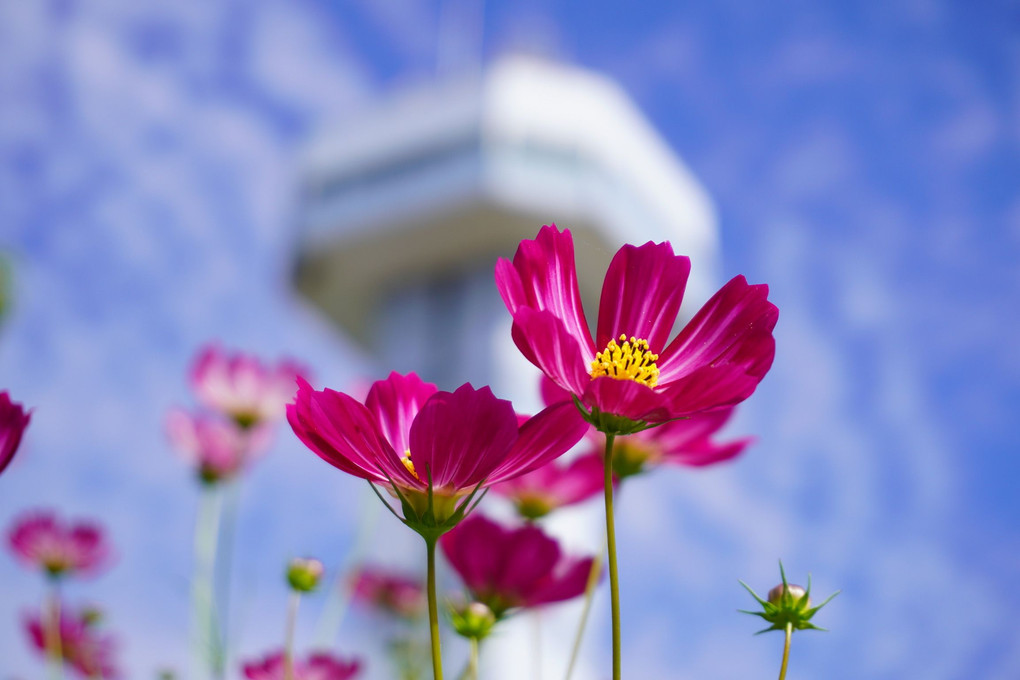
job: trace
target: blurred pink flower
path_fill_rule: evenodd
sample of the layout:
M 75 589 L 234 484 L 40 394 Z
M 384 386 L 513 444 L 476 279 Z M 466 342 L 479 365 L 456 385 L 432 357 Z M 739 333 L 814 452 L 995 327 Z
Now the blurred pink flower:
M 245 469 L 267 446 L 271 435 L 269 426 L 256 426 L 246 429 L 241 428 L 234 421 L 207 414 L 192 415 L 180 409 L 172 409 L 166 418 L 167 435 L 171 443 L 190 464 L 194 465 L 200 479 L 207 483 L 214 483 L 231 479 Z
M 574 598 L 584 593 L 594 559 L 563 556 L 558 542 L 532 524 L 509 530 L 476 512 L 440 539 L 440 544 L 449 562 L 461 577 L 474 599 L 487 605 L 499 619 L 512 608 L 529 608 Z
M 754 442 L 754 438 L 742 438 L 719 444 L 712 438 L 727 424 L 737 407 L 724 407 L 667 423 L 631 434 L 617 437 L 614 444 L 613 467 L 618 478 L 623 478 L 646 471 L 662 464 L 699 467 L 727 461 L 737 456 Z M 543 401 L 549 404 L 569 399 L 571 395 L 543 375 L 541 386 Z M 593 430 L 588 434 L 593 448 L 589 455 L 596 456 L 601 463 L 605 447 L 605 435 Z
M 613 468 L 618 477 L 624 478 L 663 464 L 697 467 L 707 466 L 729 460 L 740 454 L 753 442 L 755 438 L 743 438 L 724 443 L 713 442 L 713 436 L 728 422 L 734 411 L 734 407 L 727 407 L 694 415 L 686 419 L 668 422 L 660 426 L 617 438 L 614 443 Z M 604 435 L 596 433 L 594 446 L 600 459 L 605 446 Z
M 288 406 L 288 420 L 299 439 L 324 460 L 350 474 L 388 487 L 392 483 L 401 499 L 405 521 L 413 527 L 446 528 L 463 516 L 464 506 L 457 501 L 481 486 L 491 485 L 521 475 L 552 460 L 574 445 L 588 428 L 572 404 L 564 401 L 521 423 L 510 402 L 496 398 L 488 387 L 477 389 L 465 384 L 452 393 L 440 391 L 414 374 L 394 374 L 373 384 L 364 404 L 343 393 L 330 390 L 316 391 L 301 379 L 295 403 Z
M 75 573 L 92 574 L 108 564 L 111 550 L 100 527 L 89 522 L 63 524 L 52 511 L 38 511 L 27 514 L 16 520 L 9 533 L 9 544 L 14 554 L 26 565 L 40 568 L 54 578 Z
M 719 290 L 667 346 L 680 307 L 690 269 L 689 258 L 675 255 L 669 243 L 622 246 L 611 262 L 603 286 L 596 334 L 593 340 L 581 305 L 571 233 L 545 225 L 534 240 L 522 241 L 512 262 L 501 258 L 496 267 L 496 283 L 513 320 L 513 339 L 526 358 L 579 400 L 591 422 L 604 432 L 627 433 L 647 422 L 653 424 L 740 402 L 750 396 L 773 362 L 775 345 L 772 332 L 778 317 L 778 309 L 767 300 L 768 286 L 748 284 L 742 275 L 734 278 Z
M 24 431 L 28 426 L 31 415 L 23 409 L 22 405 L 14 402 L 10 398 L 8 392 L 4 391 L 0 393 L 0 474 L 8 466 L 18 448 Z
M 217 344 L 207 346 L 199 355 L 192 368 L 191 383 L 197 398 L 206 406 L 232 418 L 243 428 L 280 419 L 284 414 L 286 405 L 295 395 L 297 378 L 306 374 L 305 368 L 289 360 L 282 360 L 274 366 L 268 366 L 256 357 L 241 353 L 226 353 Z
M 595 452 L 578 457 L 564 465 L 557 459 L 520 477 L 492 486 L 492 491 L 511 500 L 515 505 L 519 514 L 528 519 L 537 519 L 561 507 L 579 503 L 603 492 L 604 474 L 602 452 Z
M 426 597 L 423 580 L 373 566 L 365 565 L 353 572 L 350 577 L 351 594 L 354 601 L 371 606 L 386 613 L 407 619 L 415 619 L 423 614 L 426 606 Z
M 80 677 L 92 679 L 97 678 L 110 679 L 120 677 L 114 661 L 115 642 L 112 636 L 99 634 L 96 630 L 100 616 L 96 610 L 85 607 L 77 612 L 70 612 L 61 606 L 60 623 L 60 652 L 64 663 L 72 668 Z M 48 654 L 45 629 L 42 618 L 36 613 L 25 617 L 24 625 L 32 645 L 40 653 Z
M 243 664 L 243 675 L 249 680 L 348 680 L 356 677 L 362 667 L 359 660 L 344 660 L 327 653 L 312 653 L 303 661 L 295 659 L 293 665 L 293 676 L 289 679 L 285 674 L 284 655 L 282 651 L 269 655 L 261 660 Z

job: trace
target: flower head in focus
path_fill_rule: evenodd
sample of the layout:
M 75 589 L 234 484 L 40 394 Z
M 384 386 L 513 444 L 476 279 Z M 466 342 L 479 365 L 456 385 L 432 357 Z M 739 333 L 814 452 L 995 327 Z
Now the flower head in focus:
M 514 608 L 530 608 L 571 599 L 582 594 L 585 590 L 594 559 L 564 556 L 557 541 L 547 535 L 535 524 L 509 529 L 476 513 L 440 539 L 440 545 L 449 562 L 460 576 L 475 601 L 484 603 L 499 620 Z
M 497 286 L 513 320 L 513 339 L 526 358 L 572 395 L 591 423 L 604 433 L 627 434 L 666 421 L 738 403 L 749 397 L 772 364 L 775 346 L 772 332 L 778 317 L 778 309 L 767 300 L 768 288 L 764 285 L 749 285 L 741 275 L 731 280 L 704 305 L 672 341 L 668 341 L 681 304 L 690 268 L 689 258 L 675 255 L 669 243 L 623 246 L 614 257 L 604 280 L 595 337 L 591 335 L 581 303 L 571 233 L 546 225 L 534 240 L 522 241 L 512 262 L 501 258 L 496 267 Z
M 284 653 L 282 651 L 267 656 L 263 659 L 243 664 L 242 670 L 243 676 L 249 680 L 351 680 L 357 676 L 361 668 L 360 660 L 346 660 L 325 652 L 310 653 L 304 660 L 295 660 L 293 664 L 293 676 L 288 676 L 285 671 Z
M 377 567 L 366 565 L 356 570 L 350 577 L 350 589 L 353 600 L 399 618 L 413 620 L 423 615 L 426 605 L 426 596 L 423 580 Z
M 521 423 L 510 402 L 496 398 L 488 387 L 476 389 L 467 383 L 451 393 L 438 390 L 414 374 L 394 374 L 372 385 L 364 404 L 343 393 L 327 389 L 318 392 L 301 379 L 295 403 L 287 407 L 288 420 L 297 437 L 316 454 L 339 469 L 389 489 L 400 501 L 403 522 L 431 541 L 457 524 L 471 510 L 468 506 L 479 489 L 519 476 L 561 455 L 581 438 L 588 427 L 568 401 L 554 406 Z
M 8 541 L 12 552 L 26 565 L 39 568 L 53 578 L 74 574 L 92 575 L 108 563 L 111 549 L 100 527 L 90 522 L 64 523 L 51 511 L 39 511 L 27 514 L 16 520 L 9 532 Z
M 511 500 L 522 517 L 529 520 L 538 519 L 559 508 L 582 502 L 601 493 L 603 489 L 603 465 L 601 452 L 593 452 L 576 458 L 565 464 L 556 460 L 519 477 L 493 486 L 492 491 Z
M 25 411 L 21 404 L 13 402 L 6 391 L 1 391 L 0 396 L 0 474 L 8 466 L 18 448 L 24 432 L 28 425 L 31 417 L 30 413 Z
M 271 434 L 267 426 L 256 426 L 245 429 L 240 427 L 233 421 L 209 414 L 192 414 L 180 409 L 172 409 L 167 417 L 166 424 L 167 435 L 171 443 L 187 461 L 193 465 L 200 480 L 205 483 L 212 484 L 232 479 L 244 470 L 267 447 Z
M 286 405 L 293 397 L 296 389 L 296 380 L 307 374 L 306 370 L 295 362 L 284 360 L 274 365 L 267 365 L 255 356 L 239 353 L 229 353 L 214 344 L 206 347 L 196 359 L 191 372 L 191 383 L 196 396 L 202 404 L 233 419 L 240 427 L 245 428 L 278 420 L 283 417 Z
M 98 631 L 101 621 L 101 615 L 94 608 L 84 608 L 77 611 L 69 611 L 61 605 L 59 627 L 61 656 L 65 664 L 75 671 L 79 677 L 93 680 L 97 678 L 110 679 L 120 677 L 114 659 L 116 645 L 112 636 L 102 634 Z M 39 653 L 48 654 L 47 639 L 42 617 L 36 613 L 25 617 L 24 626 L 32 645 Z
M 767 599 L 763 599 L 741 580 L 741 585 L 754 597 L 763 608 L 760 612 L 741 610 L 741 612 L 761 617 L 772 625 L 758 632 L 758 634 L 774 630 L 785 630 L 789 625 L 793 631 L 806 629 L 825 630 L 811 623 L 812 617 L 823 607 L 842 591 L 836 591 L 820 604 L 813 607 L 810 599 L 811 579 L 809 574 L 806 588 L 792 584 L 788 584 L 781 561 L 780 566 L 782 582 L 769 591 Z

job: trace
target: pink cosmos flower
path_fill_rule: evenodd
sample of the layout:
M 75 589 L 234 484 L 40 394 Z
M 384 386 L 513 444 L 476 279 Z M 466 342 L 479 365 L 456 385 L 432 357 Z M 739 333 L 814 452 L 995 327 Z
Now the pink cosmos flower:
M 594 452 L 576 458 L 567 464 L 553 461 L 522 476 L 493 486 L 492 491 L 511 500 L 515 505 L 519 514 L 528 519 L 538 519 L 558 508 L 582 502 L 602 492 L 604 480 L 602 452 Z
M 390 488 L 400 497 L 405 523 L 420 532 L 427 527 L 429 532 L 437 536 L 465 516 L 467 502 L 458 502 L 481 487 L 506 481 L 536 468 L 561 455 L 581 438 L 588 427 L 570 402 L 558 404 L 521 423 L 510 402 L 496 398 L 489 388 L 476 389 L 466 384 L 451 393 L 438 390 L 414 374 L 394 374 L 372 385 L 364 404 L 342 393 L 331 390 L 316 391 L 301 379 L 295 403 L 287 407 L 288 421 L 301 441 L 324 460 L 347 473 Z
M 351 593 L 354 600 L 404 619 L 415 619 L 423 614 L 426 604 L 426 596 L 422 580 L 394 572 L 378 567 L 366 565 L 355 571 L 350 578 Z
M 16 556 L 27 565 L 40 568 L 54 578 L 74 573 L 93 574 L 108 563 L 111 551 L 100 527 L 89 522 L 70 523 L 66 524 L 59 520 L 52 511 L 38 511 L 24 516 L 16 521 L 9 533 L 9 545 Z
M 282 651 L 269 655 L 261 660 L 243 664 L 243 676 L 250 680 L 347 680 L 357 677 L 361 667 L 360 660 L 344 660 L 327 653 L 312 653 L 304 660 L 295 660 L 293 664 L 293 676 L 289 678 L 285 675 L 284 655 Z
M 8 466 L 18 448 L 23 434 L 29 423 L 31 415 L 23 409 L 22 405 L 12 401 L 7 392 L 3 390 L 0 394 L 0 474 Z
M 100 616 L 94 609 L 86 608 L 76 612 L 67 611 L 62 605 L 60 617 L 60 651 L 63 662 L 75 671 L 79 677 L 91 679 L 97 678 L 110 679 L 120 677 L 114 659 L 116 644 L 112 636 L 99 634 L 96 629 Z M 41 653 L 47 654 L 47 636 L 42 618 L 36 614 L 25 617 L 24 625 L 32 646 Z
M 245 469 L 267 446 L 271 434 L 268 426 L 255 426 L 245 429 L 232 421 L 205 414 L 192 415 L 180 409 L 173 409 L 167 416 L 166 427 L 169 440 L 187 461 L 194 465 L 200 479 L 210 484 L 231 479 Z
M 268 366 L 256 357 L 240 353 L 228 354 L 216 345 L 209 345 L 200 353 L 192 368 L 191 383 L 197 397 L 203 404 L 232 418 L 240 425 L 246 428 L 256 424 L 277 420 L 283 416 L 286 404 L 294 397 L 296 379 L 307 372 L 295 362 L 284 360 L 273 366 Z
M 526 525 L 516 529 L 508 529 L 476 513 L 466 519 L 457 527 L 440 539 L 440 544 L 449 562 L 461 577 L 474 599 L 487 605 L 499 619 L 512 608 L 530 608 L 574 598 L 585 591 L 594 558 L 569 557 L 562 554 L 559 544 L 535 525 Z
M 596 333 L 593 339 L 581 305 L 571 233 L 546 225 L 534 240 L 522 241 L 512 262 L 501 258 L 496 267 L 496 283 L 513 320 L 513 338 L 525 357 L 578 400 L 598 429 L 619 434 L 640 429 L 642 423 L 653 424 L 737 403 L 749 397 L 771 365 L 774 355 L 773 329 L 778 317 L 778 309 L 767 300 L 768 287 L 748 284 L 742 275 L 734 278 L 718 291 L 668 345 L 669 338 L 679 310 L 691 266 L 688 258 L 675 255 L 669 243 L 623 246 L 612 260 L 603 285 Z

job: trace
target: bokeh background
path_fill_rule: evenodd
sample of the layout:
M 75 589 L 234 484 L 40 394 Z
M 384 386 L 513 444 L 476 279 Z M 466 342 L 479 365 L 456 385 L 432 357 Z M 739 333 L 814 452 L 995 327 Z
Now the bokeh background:
M 161 667 L 188 668 L 188 585 L 196 489 L 165 441 L 162 420 L 169 405 L 190 403 L 185 371 L 196 349 L 210 338 L 267 356 L 294 356 L 312 367 L 319 384 L 338 386 L 384 373 L 292 292 L 298 149 L 316 130 L 337 124 L 393 89 L 438 78 L 451 61 L 466 69 L 507 53 L 527 53 L 595 69 L 617 80 L 701 180 L 717 205 L 722 239 L 722 273 L 769 283 L 781 313 L 775 366 L 732 430 L 757 435 L 759 443 L 736 464 L 694 473 L 670 471 L 639 481 L 656 492 L 627 496 L 621 506 L 626 667 L 629 678 L 752 678 L 773 676 L 781 644 L 779 636 L 750 637 L 758 625 L 733 610 L 751 604 L 737 577 L 765 590 L 776 581 L 779 556 L 797 579 L 812 570 L 818 592 L 845 591 L 818 619 L 831 633 L 798 635 L 790 678 L 1015 678 L 1020 676 L 1020 634 L 1012 615 L 1020 604 L 1016 425 L 1020 402 L 1020 14 L 1015 3 L 947 1 L 638 3 L 490 0 L 482 10 L 466 0 L 268 0 L 158 3 L 133 0 L 1 0 L 0 5 L 0 245 L 13 267 L 14 304 L 0 331 L 0 386 L 36 411 L 21 454 L 0 482 L 0 526 L 25 509 L 50 506 L 103 521 L 119 549 L 116 567 L 105 577 L 70 588 L 71 599 L 102 602 L 120 639 L 126 678 L 149 678 Z M 256 467 L 241 491 L 236 569 L 243 593 L 232 616 L 242 657 L 277 646 L 285 597 L 279 573 L 287 557 L 310 552 L 335 565 L 351 547 L 363 488 L 329 470 L 282 429 L 272 453 Z M 6 557 L 0 559 L 0 677 L 38 677 L 43 669 L 26 648 L 19 617 L 43 598 L 39 581 Z M 591 631 L 586 652 L 608 659 L 604 616 Z M 443 43 L 440 14 L 448 31 L 477 38 Z M 301 631 L 310 631 L 318 609 L 304 610 Z M 349 629 L 344 651 L 356 651 L 357 633 Z

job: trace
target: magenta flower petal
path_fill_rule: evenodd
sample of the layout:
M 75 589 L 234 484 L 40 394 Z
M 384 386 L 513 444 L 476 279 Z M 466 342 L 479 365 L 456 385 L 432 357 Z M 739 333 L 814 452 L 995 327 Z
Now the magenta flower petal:
M 295 658 L 292 665 L 292 675 L 288 677 L 286 671 L 283 651 L 271 654 L 260 660 L 244 663 L 241 668 L 245 678 L 249 680 L 350 680 L 356 677 L 360 671 L 361 663 L 357 660 L 345 660 L 325 652 L 318 652 L 308 655 L 305 659 Z
M 692 374 L 699 368 L 713 366 L 720 362 L 737 365 L 748 378 L 760 380 L 770 367 L 774 356 L 774 342 L 772 332 L 778 319 L 778 309 L 767 300 L 768 285 L 749 285 L 743 276 L 736 276 L 720 289 L 695 315 L 663 353 L 659 362 L 659 383 L 674 382 Z
M 59 628 L 62 660 L 75 671 L 78 677 L 85 679 L 95 679 L 112 680 L 120 677 L 114 658 L 116 650 L 116 642 L 112 636 L 100 634 L 96 629 L 97 624 L 94 610 L 86 609 L 72 611 L 61 605 Z M 47 654 L 47 638 L 42 616 L 34 613 L 25 617 L 24 624 L 26 632 L 33 647 L 40 653 Z
M 315 391 L 305 380 L 300 380 L 295 403 L 287 407 L 287 415 L 290 425 L 301 441 L 325 461 L 352 475 L 375 482 L 387 483 L 387 475 L 396 482 L 409 487 L 422 487 L 421 481 L 411 475 L 378 428 L 377 421 L 365 406 L 345 394 L 331 390 Z
M 492 487 L 493 492 L 512 500 L 522 515 L 529 518 L 540 517 L 558 508 L 585 501 L 603 491 L 604 477 L 602 454 L 597 451 L 578 457 L 565 466 L 553 461 L 519 477 L 503 482 Z
M 374 383 L 367 395 L 365 405 L 378 421 L 381 431 L 397 453 L 402 454 L 410 449 L 409 439 L 411 424 L 426 401 L 438 391 L 436 386 L 423 380 L 414 373 L 403 375 L 393 372 L 384 380 Z
M 12 401 L 7 392 L 3 390 L 0 394 L 0 474 L 8 466 L 19 446 L 24 432 L 30 422 L 31 414 L 23 409 L 22 405 Z
M 585 355 L 559 319 L 546 309 L 538 311 L 522 306 L 514 317 L 512 336 L 517 346 L 526 358 L 562 387 L 576 393 L 580 393 L 591 379 L 588 370 L 593 354 Z
M 428 400 L 411 426 L 410 439 L 411 459 L 420 478 L 426 480 L 427 470 L 431 475 L 431 482 L 437 490 L 471 489 L 489 477 L 493 470 L 508 458 L 508 452 L 517 438 L 517 416 L 510 402 L 496 398 L 488 387 L 476 390 L 469 385 L 463 385 L 452 393 L 438 393 Z
M 585 592 L 594 560 L 593 558 L 563 557 L 556 566 L 553 578 L 547 579 L 543 585 L 534 589 L 524 603 L 524 607 L 534 607 L 568 600 L 579 596 Z
M 521 426 L 519 436 L 503 462 L 488 475 L 488 483 L 493 484 L 513 478 L 545 465 L 568 450 L 581 439 L 588 430 L 589 426 L 572 402 L 561 402 L 545 409 L 529 419 Z
M 625 245 L 614 256 L 604 281 L 600 303 L 595 347 L 603 348 L 613 339 L 618 339 L 620 335 L 647 340 L 652 352 L 657 354 L 665 347 L 681 305 L 691 267 L 689 258 L 675 255 L 669 243 L 656 244 L 649 242 L 639 247 Z
M 410 620 L 417 618 L 425 612 L 426 603 L 425 585 L 422 578 L 413 577 L 374 566 L 361 566 L 350 576 L 350 590 L 352 599 L 356 602 L 371 606 L 393 615 Z
M 563 325 L 570 337 L 574 338 L 583 356 L 589 359 L 594 356 L 595 349 L 583 310 L 577 280 L 572 237 L 569 231 L 560 232 L 555 225 L 543 226 L 534 241 L 523 241 L 511 262 L 501 257 L 496 266 L 496 282 L 503 300 L 513 316 L 523 307 L 539 310 L 549 310 Z
M 440 544 L 449 562 L 461 577 L 474 599 L 483 602 L 500 618 L 512 608 L 536 606 L 569 599 L 583 593 L 588 575 L 577 585 L 578 560 L 563 555 L 557 542 L 533 524 L 510 530 L 475 512 L 453 530 L 440 539 Z
M 630 380 L 619 380 L 609 377 L 599 377 L 589 382 L 582 396 L 583 402 L 603 413 L 618 415 L 634 421 L 662 421 L 671 417 L 667 398 L 662 394 L 638 382 Z
M 231 420 L 204 414 L 192 415 L 180 409 L 174 409 L 167 415 L 166 426 L 168 438 L 185 460 L 195 466 L 200 479 L 209 484 L 232 478 L 244 470 L 266 447 L 271 437 L 271 430 L 269 425 L 257 425 L 244 429 Z

